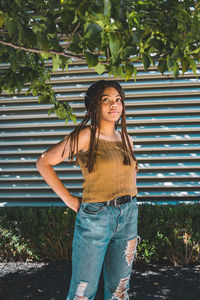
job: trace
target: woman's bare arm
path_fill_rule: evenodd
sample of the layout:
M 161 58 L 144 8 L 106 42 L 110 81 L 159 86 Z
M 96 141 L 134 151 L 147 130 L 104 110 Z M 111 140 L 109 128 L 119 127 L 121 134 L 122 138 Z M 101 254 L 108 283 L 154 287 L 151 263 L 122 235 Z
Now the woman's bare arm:
M 134 177 L 134 183 L 136 187 L 137 184 L 137 174 L 138 170 L 136 167 Z M 131 145 L 134 152 L 134 148 L 132 139 L 129 135 L 128 138 L 129 136 L 129 140 L 131 144 Z
M 39 172 L 44 179 L 47 183 L 52 189 L 65 203 L 65 204 L 76 212 L 77 212 L 80 206 L 80 202 L 78 197 L 73 196 L 64 185 L 52 167 L 60 163 L 69 157 L 69 145 L 70 141 L 66 142 L 66 138 L 42 154 L 38 159 L 36 163 L 37 168 Z M 78 140 L 79 150 L 85 151 L 88 149 L 89 145 L 90 136 L 90 132 L 89 128 L 85 128 L 80 132 Z M 65 149 L 63 156 L 62 154 L 64 149 Z M 75 149 L 76 154 L 77 149 Z

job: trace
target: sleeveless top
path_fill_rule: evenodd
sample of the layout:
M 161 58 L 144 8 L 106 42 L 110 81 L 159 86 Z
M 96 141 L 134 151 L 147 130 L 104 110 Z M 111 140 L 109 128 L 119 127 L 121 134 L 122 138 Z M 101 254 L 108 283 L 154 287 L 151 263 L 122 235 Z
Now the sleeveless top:
M 99 202 L 110 201 L 114 199 L 115 197 L 129 195 L 133 196 L 137 195 L 137 188 L 135 184 L 136 180 L 136 163 L 134 159 L 130 157 L 131 161 L 131 165 L 126 165 L 123 163 L 124 159 L 123 150 L 121 141 L 110 141 L 99 139 L 96 160 L 93 171 L 90 174 L 86 166 L 88 151 L 81 151 L 76 154 L 77 160 L 81 168 L 84 180 L 83 185 L 83 202 Z

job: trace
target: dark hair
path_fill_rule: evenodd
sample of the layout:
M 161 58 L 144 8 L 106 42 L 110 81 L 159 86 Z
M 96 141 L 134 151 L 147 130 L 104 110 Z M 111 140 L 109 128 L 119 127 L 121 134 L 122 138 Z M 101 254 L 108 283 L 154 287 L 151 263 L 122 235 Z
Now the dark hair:
M 99 131 L 101 116 L 101 97 L 106 87 L 112 87 L 116 89 L 121 97 L 122 101 L 123 108 L 121 118 L 121 130 L 122 144 L 124 151 L 124 164 L 131 164 L 130 156 L 136 161 L 136 165 L 138 165 L 131 145 L 129 139 L 126 127 L 126 120 L 124 100 L 125 95 L 121 86 L 117 81 L 113 80 L 101 80 L 91 85 L 86 92 L 84 102 L 85 100 L 85 106 L 87 110 L 86 114 L 84 118 L 80 124 L 76 126 L 74 130 L 67 136 L 67 142 L 70 137 L 70 148 L 69 159 L 73 160 L 75 153 L 75 147 L 78 153 L 78 137 L 80 130 L 87 127 L 87 124 L 90 120 L 90 124 L 91 134 L 90 141 L 88 153 L 87 167 L 89 172 L 92 172 L 95 164 L 99 138 Z M 119 120 L 118 120 L 115 125 L 116 130 L 118 125 Z M 98 129 L 98 137 L 96 140 L 96 133 Z M 64 153 L 65 148 L 62 152 Z

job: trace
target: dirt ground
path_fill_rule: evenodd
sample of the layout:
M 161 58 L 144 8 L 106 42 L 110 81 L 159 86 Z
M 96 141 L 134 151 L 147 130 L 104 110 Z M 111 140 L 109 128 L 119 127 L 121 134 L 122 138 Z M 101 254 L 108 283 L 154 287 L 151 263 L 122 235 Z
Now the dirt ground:
M 0 300 L 22 300 L 26 299 L 39 300 L 65 300 L 69 286 L 71 274 L 71 266 L 70 264 L 58 262 L 54 263 L 30 263 L 18 262 L 14 263 L 8 262 L 0 263 Z M 200 266 L 180 267 L 165 266 L 138 264 L 138 263 L 133 266 L 133 272 L 131 278 L 130 299 L 145 300 L 151 299 L 188 300 L 200 300 Z M 95 300 L 103 300 L 103 280 L 101 275 L 98 291 Z

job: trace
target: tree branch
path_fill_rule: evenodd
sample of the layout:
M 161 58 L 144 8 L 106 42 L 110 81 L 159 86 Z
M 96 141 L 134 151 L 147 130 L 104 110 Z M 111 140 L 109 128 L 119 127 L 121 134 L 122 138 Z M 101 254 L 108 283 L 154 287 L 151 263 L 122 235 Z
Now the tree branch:
M 70 36 L 70 40 L 72 40 L 72 38 L 79 27 L 80 25 L 80 23 L 78 23 L 74 30 L 71 34 Z M 67 49 L 70 45 L 70 42 L 69 45 L 68 45 L 63 49 Z
M 21 50 L 34 53 L 48 53 L 55 54 L 66 57 L 72 58 L 76 58 L 81 60 L 85 62 L 85 60 L 83 56 L 77 55 L 72 54 L 63 52 L 59 52 L 51 50 L 46 51 L 37 49 L 23 47 L 23 46 L 14 45 L 14 44 L 0 40 L 0 44 L 5 45 L 11 47 L 15 49 Z

